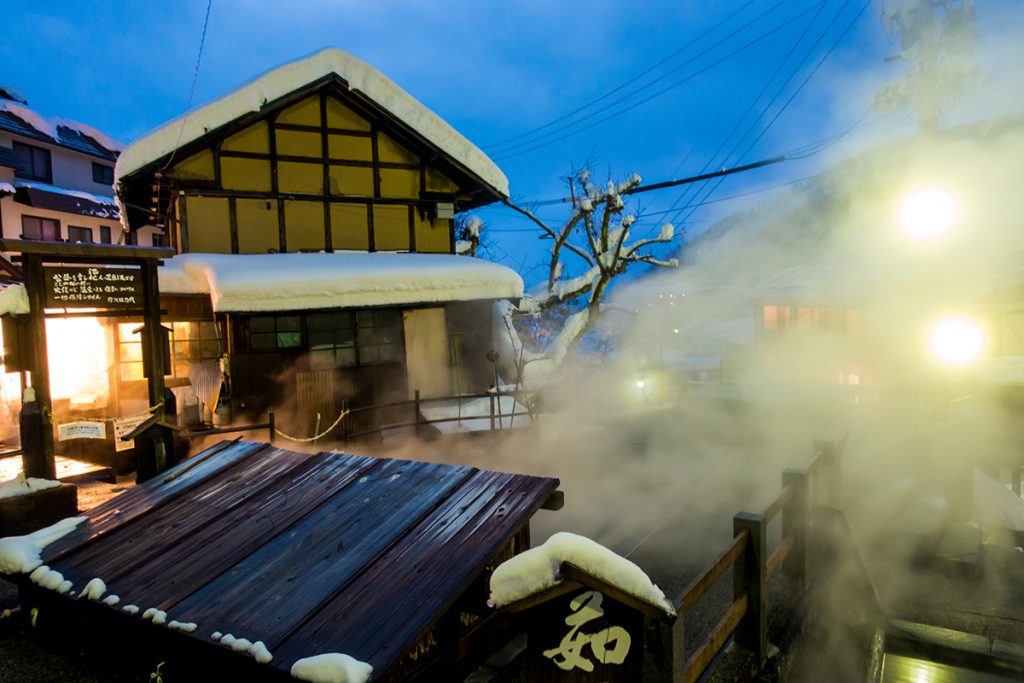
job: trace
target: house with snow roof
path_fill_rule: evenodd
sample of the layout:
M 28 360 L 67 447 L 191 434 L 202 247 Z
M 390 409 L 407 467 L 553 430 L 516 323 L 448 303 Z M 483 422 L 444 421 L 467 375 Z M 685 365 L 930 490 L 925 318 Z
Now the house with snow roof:
M 177 253 L 160 268 L 161 302 L 171 334 L 171 386 L 196 384 L 197 370 L 224 359 L 234 414 L 257 414 L 274 405 L 290 404 L 309 419 L 331 420 L 343 406 L 370 405 L 420 395 L 440 396 L 486 389 L 494 373 L 486 354 L 492 349 L 492 302 L 522 296 L 522 281 L 515 271 L 456 253 L 454 215 L 508 197 L 506 176 L 479 149 L 376 69 L 342 50 L 327 49 L 265 73 L 224 96 L 142 136 L 121 153 L 114 176 L 128 234 L 160 230 Z M 117 346 L 121 385 L 143 384 L 140 365 L 126 345 L 137 343 L 127 327 Z
M 112 187 L 114 164 L 123 145 L 95 128 L 66 118 L 44 116 L 29 107 L 24 97 L 12 88 L 0 85 L 0 234 L 3 238 L 77 242 L 119 243 L 122 230 Z M 138 244 L 151 245 L 161 242 L 159 230 L 152 227 L 131 236 Z

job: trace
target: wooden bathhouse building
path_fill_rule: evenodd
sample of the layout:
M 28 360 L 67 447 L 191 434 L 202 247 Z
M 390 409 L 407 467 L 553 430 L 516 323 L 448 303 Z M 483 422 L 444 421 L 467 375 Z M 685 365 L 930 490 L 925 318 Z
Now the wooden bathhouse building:
M 485 390 L 494 375 L 486 354 L 493 349 L 492 312 L 494 301 L 522 296 L 522 279 L 510 269 L 456 253 L 454 215 L 506 198 L 509 192 L 505 176 L 477 147 L 374 68 L 342 50 L 327 49 L 267 72 L 226 95 L 142 136 L 122 152 L 114 173 L 126 228 L 133 232 L 159 225 L 176 254 L 160 268 L 161 305 L 171 336 L 171 388 L 196 384 L 197 368 L 225 367 L 221 412 L 229 405 L 234 417 L 257 414 L 282 402 L 295 407 L 299 430 L 312 429 L 317 413 L 326 424 L 346 402 L 349 407 L 409 398 L 416 390 L 429 397 Z M 121 399 L 142 397 L 142 369 L 128 345 L 135 342 L 127 325 L 116 346 Z M 194 400 L 187 390 L 175 389 L 182 407 Z

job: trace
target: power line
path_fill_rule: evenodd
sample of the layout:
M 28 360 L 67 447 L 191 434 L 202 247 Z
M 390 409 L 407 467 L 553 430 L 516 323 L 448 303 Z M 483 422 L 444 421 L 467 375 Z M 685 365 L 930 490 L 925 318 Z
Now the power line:
M 825 1 L 821 2 L 780 23 L 763 34 L 695 72 L 638 101 L 611 113 L 606 116 L 574 130 L 570 129 L 597 115 L 614 107 L 658 81 L 663 80 L 667 73 L 652 83 L 635 90 L 605 106 L 573 122 L 560 127 L 535 139 L 509 146 L 506 150 L 498 152 L 492 155 L 495 160 L 502 160 L 515 157 L 544 147 L 592 128 L 650 101 L 708 71 L 774 34 L 800 18 Z M 706 54 L 753 23 L 753 20 L 728 36 L 668 73 L 672 73 L 690 64 Z
M 483 149 L 492 149 L 529 136 L 575 115 L 587 109 L 644 77 L 666 63 L 670 61 L 707 36 L 757 1 L 758 0 L 750 0 L 697 37 L 691 40 L 652 66 L 637 74 L 621 84 L 587 103 L 569 112 L 542 125 L 515 136 L 485 145 Z
M 736 121 L 732 128 L 713 153 L 709 156 L 708 160 L 702 168 L 701 173 L 707 169 L 725 146 L 730 141 L 784 67 L 819 17 L 825 6 L 824 2 L 818 8 L 814 15 L 782 58 L 755 97 L 751 99 L 750 103 L 744 112 Z M 687 200 L 694 188 L 689 187 L 676 198 L 672 205 L 674 207 Z M 741 141 L 761 117 L 763 113 L 751 122 L 751 125 L 740 139 Z M 780 90 L 793 78 L 792 74 L 785 82 Z M 770 107 L 774 97 L 765 108 Z M 695 194 L 699 194 L 700 190 L 696 189 Z M 794 70 L 794 75 L 799 66 L 799 64 Z M 727 159 L 727 154 L 722 163 Z
M 779 110 L 739 157 L 741 160 L 755 146 L 786 110 L 832 53 L 839 44 L 846 36 L 870 4 L 871 0 L 866 0 L 857 14 L 853 17 L 840 34 L 801 82 Z M 715 184 L 704 197 L 705 201 L 714 193 L 725 179 L 721 179 Z M 699 207 L 699 203 L 683 219 L 683 223 Z

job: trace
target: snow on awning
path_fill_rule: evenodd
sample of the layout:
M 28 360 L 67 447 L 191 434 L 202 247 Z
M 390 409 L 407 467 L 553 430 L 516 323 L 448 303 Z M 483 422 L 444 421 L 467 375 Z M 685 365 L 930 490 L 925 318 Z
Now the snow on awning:
M 421 303 L 518 298 L 523 295 L 523 282 L 518 274 L 504 266 L 474 258 L 447 254 L 337 252 L 329 253 L 245 254 L 184 254 L 168 259 L 158 272 L 161 294 L 210 294 L 214 312 L 257 312 L 381 306 Z
M 508 196 L 508 181 L 502 172 L 483 152 L 444 121 L 375 68 L 347 52 L 334 48 L 328 48 L 266 72 L 224 96 L 188 113 L 183 122 L 180 116 L 135 141 L 122 152 L 115 167 L 115 178 L 120 179 L 180 147 L 246 114 L 259 111 L 263 106 L 327 75 L 336 74 L 347 82 L 350 89 L 361 93 L 410 127 L 467 168 L 504 196 Z
M 16 201 L 32 207 L 106 219 L 119 220 L 120 214 L 114 198 L 60 187 L 39 182 L 16 180 L 14 184 L 16 191 Z

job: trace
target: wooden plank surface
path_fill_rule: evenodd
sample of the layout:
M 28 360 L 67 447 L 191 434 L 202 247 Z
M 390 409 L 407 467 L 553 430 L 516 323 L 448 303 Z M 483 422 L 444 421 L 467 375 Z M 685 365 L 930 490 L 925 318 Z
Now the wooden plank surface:
M 320 652 L 343 651 L 374 665 L 376 671 L 382 672 L 408 650 L 480 572 L 502 545 L 523 525 L 557 485 L 556 480 L 480 471 L 371 565 L 341 593 L 325 605 L 284 642 L 274 644 L 275 666 L 287 670 L 296 659 Z
M 203 486 L 192 495 L 175 497 L 145 516 L 134 519 L 112 530 L 99 540 L 70 551 L 61 558 L 61 572 L 70 580 L 100 577 L 109 584 L 118 577 L 149 561 L 160 561 L 179 542 L 222 517 L 232 517 L 234 511 L 282 477 L 294 476 L 312 465 L 312 456 L 266 448 L 258 457 L 248 459 L 235 466 L 207 478 Z
M 468 468 L 398 460 L 382 460 L 376 468 L 338 491 L 333 497 L 283 533 L 237 563 L 208 584 L 173 607 L 174 619 L 209 624 L 209 628 L 264 641 L 271 648 L 319 605 L 341 590 L 382 551 L 404 535 L 407 528 L 427 513 L 475 470 Z
M 144 515 L 175 497 L 185 494 L 201 484 L 207 478 L 234 466 L 268 448 L 269 444 L 240 441 L 235 443 L 223 442 L 185 461 L 174 468 L 107 501 L 84 514 L 88 518 L 73 531 L 45 548 L 43 554 L 43 561 L 49 564 L 85 543 L 92 542 L 120 526 Z M 207 457 L 208 452 L 224 447 L 212 457 Z
M 183 600 L 204 588 L 239 562 L 286 532 L 296 523 L 333 496 L 336 490 L 361 477 L 378 465 L 379 461 L 373 458 L 334 455 L 313 460 L 312 466 L 293 477 L 280 477 L 274 486 L 266 488 L 254 503 L 237 509 L 237 514 L 217 519 L 155 560 L 123 576 L 113 587 L 126 593 L 124 597 L 146 601 L 146 605 L 169 611 Z

